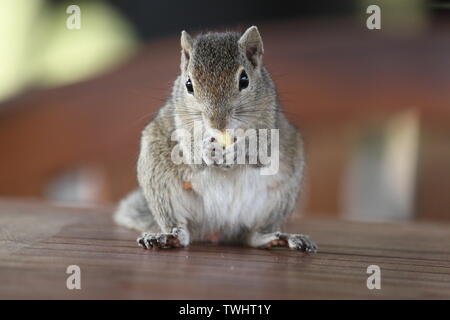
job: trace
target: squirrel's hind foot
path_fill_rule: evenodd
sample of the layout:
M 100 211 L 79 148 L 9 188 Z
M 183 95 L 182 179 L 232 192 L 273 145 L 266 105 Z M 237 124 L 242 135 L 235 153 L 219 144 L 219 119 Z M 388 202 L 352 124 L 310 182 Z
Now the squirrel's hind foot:
M 281 234 L 279 239 L 287 241 L 287 246 L 291 249 L 296 250 L 300 250 L 304 252 L 311 253 L 316 253 L 318 248 L 316 244 L 312 241 L 310 239 L 308 235 L 298 234 Z
M 250 239 L 250 245 L 254 247 L 262 248 L 266 249 L 276 247 L 286 247 L 293 250 L 299 250 L 308 253 L 313 253 L 317 252 L 318 247 L 314 242 L 309 239 L 309 236 L 301 234 L 291 234 L 287 233 L 275 232 L 276 233 L 263 234 L 255 233 Z
M 141 237 L 138 237 L 136 241 L 141 246 L 146 249 L 159 248 L 176 248 L 186 246 L 188 242 L 188 237 L 186 237 L 186 234 L 183 229 L 178 228 L 174 228 L 171 233 L 148 233 L 144 232 Z
M 179 240 L 171 234 L 153 233 L 143 233 L 141 237 L 137 238 L 137 243 L 141 246 L 146 249 L 159 248 L 169 248 L 180 247 Z

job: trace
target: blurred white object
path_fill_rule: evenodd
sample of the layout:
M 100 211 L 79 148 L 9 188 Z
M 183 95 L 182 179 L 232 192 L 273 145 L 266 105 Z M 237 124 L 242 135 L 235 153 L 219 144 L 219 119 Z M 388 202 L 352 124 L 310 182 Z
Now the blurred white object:
M 46 187 L 44 196 L 47 200 L 58 203 L 63 203 L 66 205 L 96 205 L 104 198 L 104 176 L 99 168 L 87 167 L 83 167 L 64 172 L 52 179 Z
M 419 139 L 419 117 L 417 111 L 411 110 L 390 118 L 386 126 L 380 131 L 369 133 L 365 140 L 359 145 L 352 159 L 344 181 L 343 196 L 344 216 L 350 219 L 372 221 L 392 221 L 409 220 L 414 218 L 414 201 Z

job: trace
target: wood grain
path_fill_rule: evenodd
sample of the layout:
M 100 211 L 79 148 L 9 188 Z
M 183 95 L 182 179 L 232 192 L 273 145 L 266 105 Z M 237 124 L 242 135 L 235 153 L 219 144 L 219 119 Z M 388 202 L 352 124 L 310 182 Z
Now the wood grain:
M 437 225 L 420 223 L 402 224 L 367 224 L 326 219 L 320 220 L 292 220 L 287 227 L 288 231 L 310 234 L 319 246 L 319 252 L 313 256 L 283 249 L 267 250 L 208 244 L 196 244 L 182 249 L 147 251 L 138 247 L 135 241 L 137 233 L 114 225 L 111 219 L 112 207 L 87 208 L 68 208 L 32 201 L 1 200 L 0 208 L 0 298 L 75 299 L 85 298 L 94 299 L 321 299 L 341 298 L 345 299 L 450 298 L 450 225 Z M 81 290 L 67 290 L 66 285 L 66 267 L 74 264 L 81 268 Z M 382 290 L 367 290 L 367 267 L 373 264 L 381 267 Z

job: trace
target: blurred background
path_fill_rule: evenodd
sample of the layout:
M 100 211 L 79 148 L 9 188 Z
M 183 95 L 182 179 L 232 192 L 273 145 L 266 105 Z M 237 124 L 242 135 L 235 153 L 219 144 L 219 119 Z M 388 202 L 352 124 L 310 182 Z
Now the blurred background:
M 135 168 L 141 131 L 165 100 L 178 73 L 180 53 L 179 38 L 181 30 L 185 29 L 194 35 L 200 31 L 227 30 L 243 31 L 252 24 L 259 27 L 265 46 L 264 63 L 273 76 L 288 118 L 301 129 L 305 139 L 307 156 L 307 173 L 299 210 L 308 217 L 329 216 L 368 221 L 450 220 L 450 2 L 434 0 L 358 0 L 291 2 L 265 0 L 185 1 L 106 0 L 100 1 L 0 0 L 0 192 L 0 198 L 36 198 L 76 205 L 114 204 L 137 185 Z M 373 3 L 381 7 L 381 30 L 368 30 L 366 8 Z M 77 9 L 70 5 L 77 5 L 80 10 L 79 29 L 75 28 Z

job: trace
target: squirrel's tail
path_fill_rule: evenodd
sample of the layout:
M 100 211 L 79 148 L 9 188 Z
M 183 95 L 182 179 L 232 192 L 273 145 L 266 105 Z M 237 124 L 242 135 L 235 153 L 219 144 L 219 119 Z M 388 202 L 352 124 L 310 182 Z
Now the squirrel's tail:
M 132 192 L 125 197 L 119 204 L 114 214 L 114 219 L 117 224 L 133 229 L 140 231 L 150 231 L 158 227 L 149 209 L 141 189 L 137 189 Z

